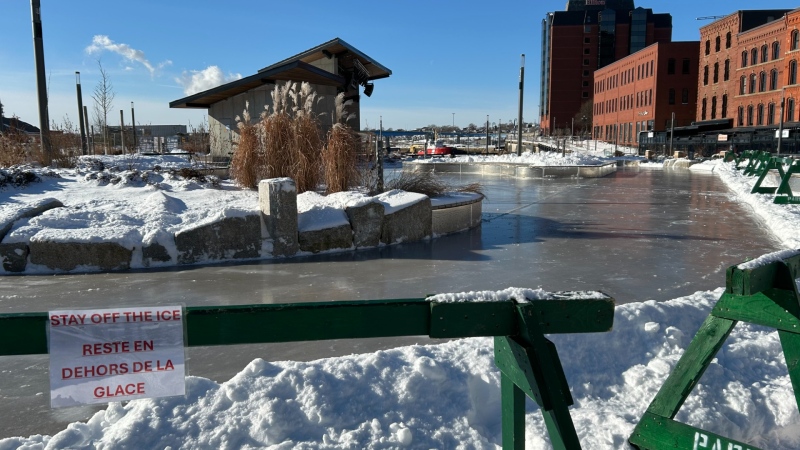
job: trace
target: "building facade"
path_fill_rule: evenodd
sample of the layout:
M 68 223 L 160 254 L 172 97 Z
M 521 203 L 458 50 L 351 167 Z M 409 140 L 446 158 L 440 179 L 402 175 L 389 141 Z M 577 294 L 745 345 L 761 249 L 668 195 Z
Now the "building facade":
M 335 97 L 340 93 L 344 93 L 346 99 L 353 102 L 348 111 L 350 117 L 346 123 L 357 132 L 360 127 L 360 87 L 368 98 L 374 89 L 373 80 L 389 77 L 392 72 L 341 39 L 337 38 L 262 69 L 253 75 L 171 102 L 170 108 L 198 108 L 207 109 L 212 158 L 228 158 L 235 149 L 239 134 L 236 119 L 247 108 L 252 119 L 257 119 L 266 107 L 272 107 L 271 94 L 276 85 L 287 82 L 309 82 L 319 96 L 313 108 L 318 118 L 322 132 L 326 134 L 332 125 L 332 113 L 335 108 Z
M 779 122 L 781 91 L 786 82 L 782 81 L 788 44 L 786 10 L 759 10 L 755 11 L 738 11 L 700 29 L 700 65 L 701 75 L 698 81 L 698 97 L 696 117 L 699 123 L 721 119 L 730 119 L 733 128 L 773 125 Z
M 549 12 L 542 24 L 541 76 L 539 113 L 542 132 L 547 135 L 554 134 L 557 129 L 565 130 L 571 127 L 572 122 L 585 103 L 591 103 L 593 76 L 594 71 L 640 50 L 656 42 L 667 42 L 671 41 L 672 23 L 671 14 L 654 14 L 651 9 L 636 8 L 632 0 L 569 0 L 565 11 Z
M 592 113 L 593 117 L 592 138 L 627 146 L 636 146 L 641 132 L 661 131 L 692 123 L 696 109 L 698 66 L 697 52 L 701 42 L 692 41 L 688 42 L 666 42 L 653 44 L 594 72 Z

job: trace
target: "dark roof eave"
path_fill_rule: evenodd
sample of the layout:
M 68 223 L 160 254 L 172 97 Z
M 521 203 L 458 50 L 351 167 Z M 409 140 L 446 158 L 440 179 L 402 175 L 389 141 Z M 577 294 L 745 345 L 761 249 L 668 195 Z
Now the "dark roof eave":
M 344 77 L 336 75 L 314 66 L 300 61 L 293 61 L 273 68 L 267 71 L 263 71 L 247 77 L 174 101 L 169 104 L 170 108 L 207 108 L 212 104 L 226 99 L 262 85 L 284 80 L 295 81 L 280 75 L 297 69 L 310 73 L 314 84 L 337 86 L 342 86 L 346 83 Z
M 340 45 L 355 55 L 365 63 L 374 65 L 379 71 L 377 75 L 372 75 L 367 79 L 372 80 L 386 78 L 393 74 L 390 70 L 362 52 L 340 38 L 337 37 L 327 42 L 288 58 L 270 66 L 263 68 L 258 72 L 263 72 L 286 63 L 299 60 L 312 55 L 318 52 L 323 53 L 329 48 L 336 45 Z

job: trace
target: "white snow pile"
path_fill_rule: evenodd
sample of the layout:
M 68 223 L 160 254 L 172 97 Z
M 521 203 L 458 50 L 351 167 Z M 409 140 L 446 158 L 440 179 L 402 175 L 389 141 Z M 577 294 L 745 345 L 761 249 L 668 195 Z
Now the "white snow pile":
M 532 166 L 565 166 L 598 165 L 607 164 L 613 160 L 577 153 L 567 153 L 566 155 L 556 152 L 541 152 L 537 153 L 525 152 L 520 157 L 514 154 L 494 155 L 467 155 L 457 156 L 453 158 L 429 158 L 417 159 L 409 163 L 414 164 L 457 163 L 507 163 L 526 164 Z
M 451 293 L 439 294 L 428 297 L 431 302 L 444 303 L 473 302 L 500 302 L 514 300 L 518 303 L 526 303 L 531 300 L 555 300 L 596 299 L 611 298 L 601 292 L 595 291 L 548 292 L 541 288 L 534 289 L 526 288 L 508 288 L 500 291 L 474 291 L 459 293 Z
M 498 449 L 501 443 L 499 372 L 493 361 L 493 344 L 491 338 L 471 338 L 430 346 L 409 346 L 386 351 L 306 362 L 270 362 L 257 358 L 228 382 L 218 384 L 205 378 L 187 377 L 187 396 L 113 403 L 84 423 L 74 423 L 52 437 L 39 435 L 0 440 L 0 449 L 99 448 L 317 449 L 448 448 Z M 621 449 L 646 408 L 723 290 L 719 289 L 661 303 L 653 301 L 616 306 L 613 332 L 551 336 L 559 352 L 575 402 L 570 411 L 584 449 Z M 747 324 L 738 324 L 677 416 L 679 421 L 764 448 L 795 449 L 800 445 L 800 420 L 777 333 Z M 529 401 L 526 422 L 526 449 L 549 449 L 545 423 L 535 404 Z

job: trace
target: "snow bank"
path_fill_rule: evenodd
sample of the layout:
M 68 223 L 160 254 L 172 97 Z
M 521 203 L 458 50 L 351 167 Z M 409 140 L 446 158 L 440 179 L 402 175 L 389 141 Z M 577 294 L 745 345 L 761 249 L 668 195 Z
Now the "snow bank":
M 204 378 L 187 377 L 187 396 L 114 403 L 84 423 L 74 423 L 54 436 L 0 439 L 0 449 L 27 448 L 197 448 L 232 449 L 245 448 L 286 449 L 472 448 L 497 449 L 501 442 L 499 370 L 494 365 L 491 338 L 471 338 L 430 346 L 409 346 L 386 351 L 306 362 L 270 362 L 257 358 L 229 381 L 219 384 Z M 652 301 L 617 306 L 613 332 L 551 336 L 559 351 L 575 402 L 570 411 L 584 449 L 625 449 L 628 436 L 723 290 L 719 289 L 660 303 Z M 754 445 L 779 450 L 800 447 L 800 420 L 777 334 L 753 325 L 739 324 L 677 416 L 677 420 Z M 526 449 L 549 449 L 546 426 L 534 403 L 529 402 L 526 423 Z M 510 288 L 495 295 L 502 297 L 520 288 Z

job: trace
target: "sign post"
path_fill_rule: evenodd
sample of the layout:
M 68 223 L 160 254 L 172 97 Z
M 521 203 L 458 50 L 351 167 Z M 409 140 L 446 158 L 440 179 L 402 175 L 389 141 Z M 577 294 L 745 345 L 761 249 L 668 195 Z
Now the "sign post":
M 161 306 L 130 308 L 50 311 L 49 316 L 49 335 L 51 407 L 56 408 L 108 402 L 181 395 L 185 394 L 184 314 L 181 306 Z

